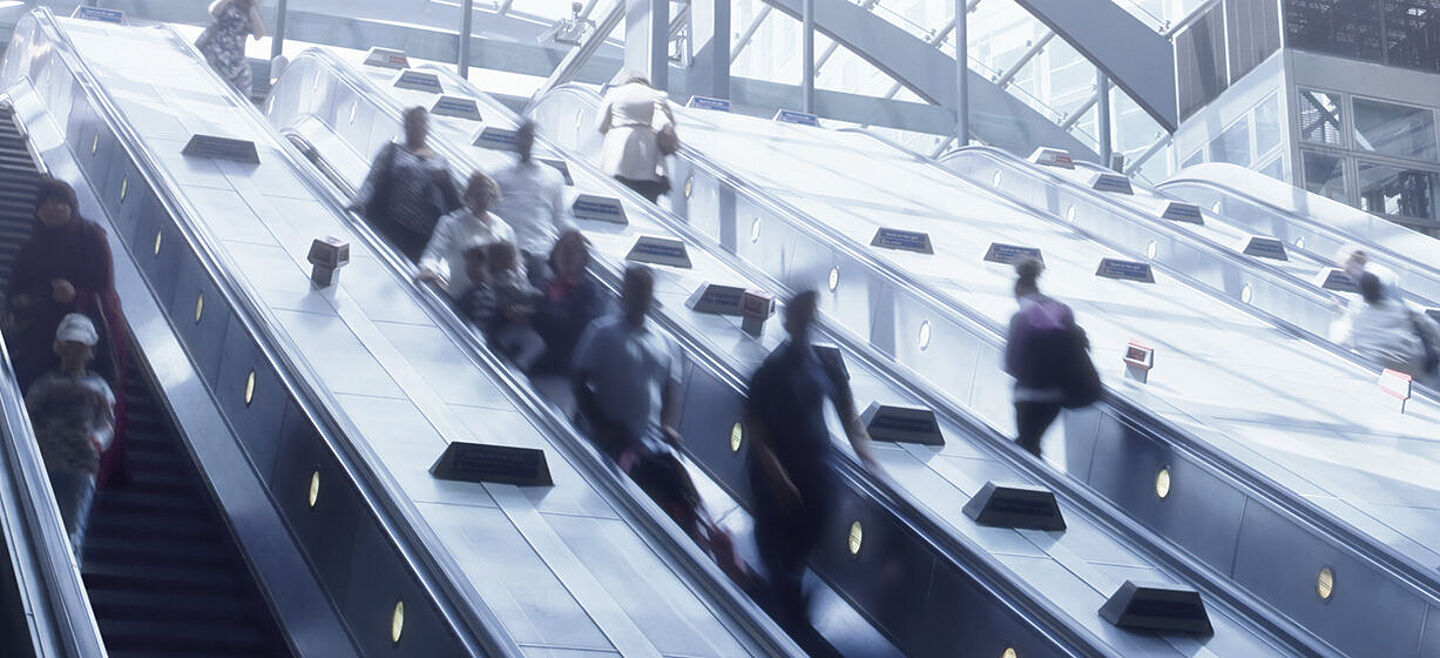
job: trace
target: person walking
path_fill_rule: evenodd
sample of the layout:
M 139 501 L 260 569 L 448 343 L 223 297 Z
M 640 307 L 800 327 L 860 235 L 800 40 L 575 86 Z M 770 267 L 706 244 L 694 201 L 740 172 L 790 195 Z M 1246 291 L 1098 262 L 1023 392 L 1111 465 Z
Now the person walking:
M 412 261 L 418 261 L 427 246 L 439 218 L 460 208 L 462 204 L 449 171 L 445 158 L 428 147 L 429 112 L 422 107 L 413 107 L 404 114 L 404 143 L 388 143 L 375 158 L 365 180 L 348 209 L 360 214 L 399 251 Z
M 592 322 L 604 314 L 610 300 L 597 282 L 588 273 L 590 258 L 589 241 L 577 230 L 571 229 L 561 234 L 550 254 L 547 267 L 544 272 L 531 271 L 532 280 L 543 295 L 532 321 L 532 325 L 542 338 L 546 346 L 545 354 L 535 366 L 536 374 L 556 374 L 567 372 L 574 360 L 575 349 L 582 334 Z
M 1410 375 L 1418 381 L 1434 374 L 1436 355 L 1428 344 L 1440 344 L 1440 330 L 1435 329 L 1433 321 L 1410 308 L 1404 302 L 1393 299 L 1386 294 L 1387 288 L 1378 275 L 1372 272 L 1364 272 L 1359 276 L 1358 283 L 1363 304 L 1348 316 L 1338 335 L 1334 336 L 1336 342 L 1354 351 L 1375 367 L 1391 369 Z
M 253 75 L 245 53 L 245 37 L 252 36 L 257 41 L 265 37 L 265 26 L 259 11 L 259 0 L 216 0 L 208 7 L 212 20 L 194 44 L 204 56 L 207 62 L 217 73 L 249 99 L 253 91 Z
M 457 298 L 470 288 L 471 282 L 463 253 L 469 247 L 487 245 L 498 242 L 514 243 L 515 235 L 510 226 L 490 212 L 490 208 L 500 195 L 499 189 L 495 182 L 483 173 L 476 172 L 471 175 L 466 187 L 463 207 L 440 218 L 419 260 L 417 280 L 441 283 L 453 298 Z
M 604 137 L 602 167 L 604 172 L 654 203 L 671 189 L 662 144 L 662 135 L 674 136 L 675 119 L 665 93 L 654 89 L 643 74 L 630 73 L 623 84 L 610 90 L 605 96 L 597 115 L 597 129 Z
M 1040 293 L 1038 279 L 1043 270 L 1043 263 L 1030 257 L 1016 264 L 1017 276 L 1014 293 L 1020 308 L 1011 318 L 1005 354 L 1005 371 L 1015 378 L 1013 398 L 1016 413 L 1017 443 L 1037 457 L 1041 456 L 1041 438 L 1063 409 L 1086 406 L 1098 400 L 1103 391 L 1099 377 L 1088 355 L 1089 343 L 1084 330 L 1076 324 L 1072 310 L 1066 305 Z
M 534 161 L 533 154 L 537 126 L 534 121 L 527 120 L 516 130 L 515 147 L 518 158 L 514 164 L 495 173 L 493 177 L 500 190 L 500 197 L 490 210 L 507 222 L 514 231 L 516 245 L 521 251 L 526 271 L 535 272 L 544 268 L 546 259 L 559 233 L 570 227 L 569 214 L 564 202 L 564 178 L 556 168 Z
M 82 563 L 83 545 L 90 510 L 96 490 L 101 458 L 111 443 L 115 426 L 115 397 L 105 379 L 88 369 L 99 337 L 93 323 L 85 315 L 73 313 L 65 316 L 55 332 L 53 350 L 60 358 L 59 366 L 43 376 L 31 386 L 25 398 L 26 408 L 34 428 L 35 435 L 77 564 Z
M 823 414 L 826 399 L 831 401 L 854 451 L 867 466 L 878 469 L 867 431 L 859 415 L 847 379 L 835 364 L 819 358 L 811 343 L 811 331 L 818 314 L 817 293 L 812 290 L 797 293 L 784 307 L 783 323 L 789 339 L 766 358 L 749 383 L 744 426 L 749 439 L 748 469 L 754 503 L 755 540 L 767 575 L 770 606 L 777 621 L 813 655 L 831 651 L 811 626 L 803 582 L 805 563 L 814 550 L 835 511 L 839 485 L 835 475 L 836 443 L 832 440 Z

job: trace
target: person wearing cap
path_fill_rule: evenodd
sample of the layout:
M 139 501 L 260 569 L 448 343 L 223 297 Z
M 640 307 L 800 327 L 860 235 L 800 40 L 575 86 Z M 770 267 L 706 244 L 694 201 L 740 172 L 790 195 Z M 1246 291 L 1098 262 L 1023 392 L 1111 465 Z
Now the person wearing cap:
M 115 397 L 105 379 L 89 369 L 99 337 L 92 321 L 83 314 L 73 313 L 63 317 L 54 336 L 53 351 L 59 358 L 59 366 L 41 377 L 30 388 L 24 401 L 77 564 L 82 560 L 83 541 L 96 488 L 101 459 L 113 439 L 115 422 Z

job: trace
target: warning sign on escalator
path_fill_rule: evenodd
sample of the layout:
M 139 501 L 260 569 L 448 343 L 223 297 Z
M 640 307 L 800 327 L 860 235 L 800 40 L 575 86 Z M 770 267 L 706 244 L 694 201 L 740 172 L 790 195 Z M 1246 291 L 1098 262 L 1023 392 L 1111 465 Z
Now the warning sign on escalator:
M 872 239 L 871 246 L 897 250 L 909 251 L 918 253 L 933 254 L 934 252 L 930 237 L 928 233 L 887 228 L 880 228 Z

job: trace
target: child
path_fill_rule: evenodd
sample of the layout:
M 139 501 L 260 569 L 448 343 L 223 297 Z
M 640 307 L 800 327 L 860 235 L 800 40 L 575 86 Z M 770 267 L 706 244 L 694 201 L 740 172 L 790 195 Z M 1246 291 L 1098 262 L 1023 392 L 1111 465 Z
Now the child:
M 529 372 L 545 351 L 544 341 L 531 325 L 530 320 L 542 294 L 530 284 L 518 268 L 518 255 L 513 243 L 501 241 L 484 244 L 471 244 L 464 252 L 467 271 L 473 285 L 461 296 L 461 311 L 484 333 L 495 348 L 510 359 L 524 372 Z

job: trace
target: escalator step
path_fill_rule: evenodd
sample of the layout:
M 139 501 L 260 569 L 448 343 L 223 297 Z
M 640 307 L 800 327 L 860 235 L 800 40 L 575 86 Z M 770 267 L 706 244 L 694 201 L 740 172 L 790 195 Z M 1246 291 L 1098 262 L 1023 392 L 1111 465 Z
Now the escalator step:
M 135 589 L 167 592 L 172 595 L 178 592 L 191 592 L 229 593 L 238 591 L 239 585 L 228 570 L 218 571 L 212 568 L 188 567 L 173 564 L 159 565 L 145 565 L 89 559 L 88 553 L 82 572 L 88 587 L 99 587 L 113 589 Z
M 180 655 L 228 656 L 261 656 L 274 655 L 273 649 L 258 639 L 247 625 L 208 624 L 192 626 L 177 624 L 140 621 L 106 619 L 99 622 L 110 656 L 131 651 L 144 652 L 136 655 L 157 656 Z

